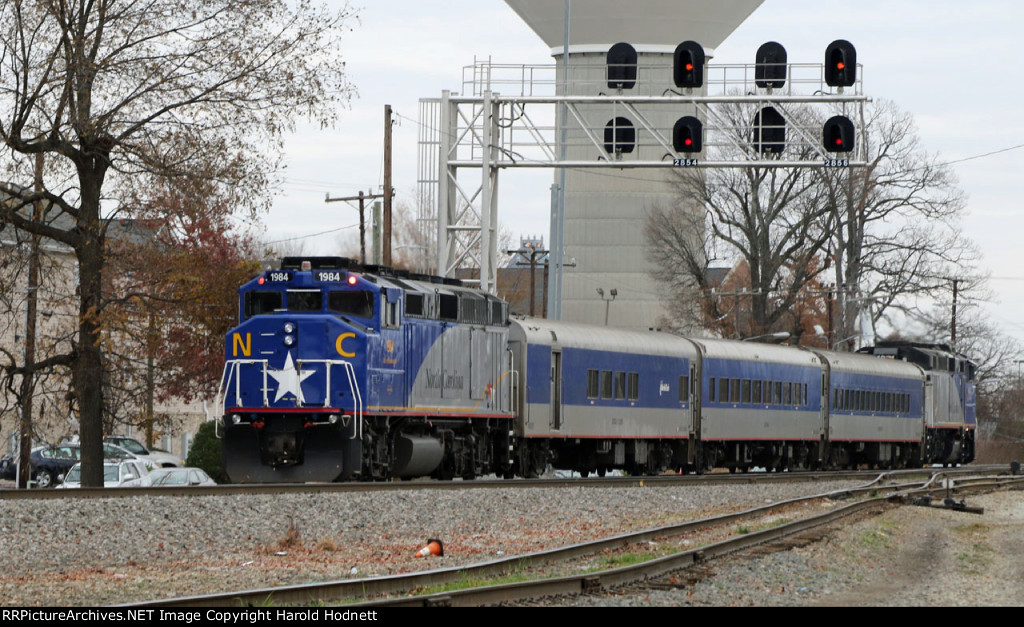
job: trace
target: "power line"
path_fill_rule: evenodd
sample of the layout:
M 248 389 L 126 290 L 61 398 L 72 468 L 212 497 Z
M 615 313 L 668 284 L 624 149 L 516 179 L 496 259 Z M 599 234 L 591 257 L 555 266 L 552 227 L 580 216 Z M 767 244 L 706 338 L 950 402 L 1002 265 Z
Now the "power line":
M 306 235 L 265 242 L 265 244 L 273 244 L 299 240 L 315 237 L 348 229 L 354 228 L 359 225 L 353 224 L 352 225 L 348 225 L 334 229 Z

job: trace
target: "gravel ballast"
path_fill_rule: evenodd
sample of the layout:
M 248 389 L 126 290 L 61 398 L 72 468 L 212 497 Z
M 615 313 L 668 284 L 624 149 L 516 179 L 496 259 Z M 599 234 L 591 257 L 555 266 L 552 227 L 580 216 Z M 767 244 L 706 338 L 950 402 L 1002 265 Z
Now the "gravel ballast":
M 5 606 L 92 606 L 292 584 L 376 576 L 429 568 L 451 567 L 739 510 L 799 496 L 853 487 L 853 482 L 743 486 L 519 488 L 177 497 L 139 497 L 107 499 L 0 500 L 0 553 L 10 558 L 0 579 Z M 830 603 L 839 593 L 868 581 L 851 568 L 827 573 L 827 583 L 811 583 L 811 575 L 837 562 L 829 553 L 850 550 L 848 540 L 826 538 L 822 542 L 759 558 L 758 562 L 736 558 L 690 589 L 667 592 L 664 598 L 645 592 L 634 597 L 613 594 L 574 601 L 565 604 L 650 605 L 754 605 Z M 997 537 L 1024 521 L 1024 494 L 1015 492 L 976 498 L 987 509 L 984 517 L 906 507 L 890 512 L 892 529 L 905 531 L 911 544 L 920 525 L 900 517 L 924 515 L 927 520 L 979 526 L 951 532 L 957 545 L 978 546 L 964 558 L 969 567 L 987 572 L 1012 558 Z M 431 537 L 444 540 L 445 557 L 419 559 L 412 557 Z M 1003 572 L 1017 590 L 1016 604 L 1021 602 L 1021 569 Z M 998 603 L 996 593 L 953 600 L 976 604 Z M 901 552 L 900 533 L 891 533 L 884 554 Z M 790 576 L 776 586 L 773 575 Z M 1016 547 L 1016 565 L 1021 563 L 1020 547 Z

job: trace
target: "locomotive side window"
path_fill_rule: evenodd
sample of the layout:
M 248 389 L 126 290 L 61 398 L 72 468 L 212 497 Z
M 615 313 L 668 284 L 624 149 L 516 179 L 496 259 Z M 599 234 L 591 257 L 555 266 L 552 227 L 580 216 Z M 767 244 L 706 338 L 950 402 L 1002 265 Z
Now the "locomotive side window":
M 374 314 L 373 301 L 373 296 L 372 292 L 364 291 L 344 292 L 346 291 L 333 291 L 328 294 L 328 310 L 335 313 L 363 318 L 372 318 Z
M 762 380 L 754 380 L 752 390 L 752 403 L 757 404 L 762 404 Z
M 718 401 L 721 403 L 729 403 L 729 379 L 723 378 L 719 380 L 719 394 Z
M 289 290 L 288 293 L 287 303 L 289 311 L 298 312 L 308 312 L 321 311 L 323 307 L 323 294 L 318 290 Z
M 741 402 L 749 404 L 751 401 L 751 381 L 746 379 L 742 380 L 742 395 Z
M 638 400 L 639 394 L 639 386 L 638 373 L 629 373 L 627 385 L 628 393 L 628 399 L 632 401 Z
M 425 312 L 424 308 L 425 304 L 424 294 L 411 292 L 406 292 L 405 297 L 405 313 L 407 316 L 418 317 L 425 317 Z
M 709 378 L 708 398 L 709 402 L 714 402 L 715 398 L 715 378 Z
M 439 294 L 439 308 L 440 306 L 439 317 L 441 320 L 452 321 L 458 320 L 459 307 L 457 295 L 451 294 Z
M 244 312 L 246 318 L 267 313 L 272 313 L 276 310 L 283 309 L 283 296 L 281 292 L 275 291 L 250 291 L 245 294 L 244 299 Z
M 679 402 L 689 402 L 689 376 L 679 376 Z
M 740 379 L 732 379 L 730 384 L 731 398 L 731 402 L 736 403 L 740 401 Z

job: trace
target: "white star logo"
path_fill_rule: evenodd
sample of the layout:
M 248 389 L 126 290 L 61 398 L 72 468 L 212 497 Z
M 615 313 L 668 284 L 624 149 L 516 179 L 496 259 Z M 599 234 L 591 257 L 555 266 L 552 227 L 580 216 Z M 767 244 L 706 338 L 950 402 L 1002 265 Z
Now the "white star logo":
M 276 396 L 273 402 L 278 402 L 284 395 L 290 392 L 300 399 L 302 398 L 301 389 L 301 383 L 314 373 L 310 371 L 303 372 L 294 365 L 290 351 L 289 350 L 284 366 L 282 370 L 268 370 L 268 374 L 278 382 L 278 386 Z

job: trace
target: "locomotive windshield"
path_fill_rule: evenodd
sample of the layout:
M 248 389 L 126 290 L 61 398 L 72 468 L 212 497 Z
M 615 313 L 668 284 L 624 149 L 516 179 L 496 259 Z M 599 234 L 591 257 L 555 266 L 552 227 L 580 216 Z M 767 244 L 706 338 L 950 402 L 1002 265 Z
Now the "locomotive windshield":
M 294 312 L 317 312 L 322 310 L 323 306 L 323 294 L 318 290 L 288 290 L 288 310 Z
M 372 292 L 366 291 L 333 291 L 328 294 L 328 310 L 335 313 L 363 318 L 372 318 L 374 314 L 374 297 Z
M 272 313 L 276 310 L 283 310 L 283 296 L 281 292 L 275 291 L 251 291 L 244 294 L 245 316 L 247 318 L 257 315 Z

